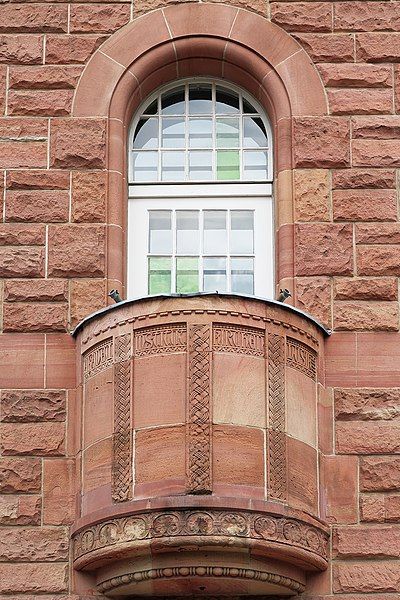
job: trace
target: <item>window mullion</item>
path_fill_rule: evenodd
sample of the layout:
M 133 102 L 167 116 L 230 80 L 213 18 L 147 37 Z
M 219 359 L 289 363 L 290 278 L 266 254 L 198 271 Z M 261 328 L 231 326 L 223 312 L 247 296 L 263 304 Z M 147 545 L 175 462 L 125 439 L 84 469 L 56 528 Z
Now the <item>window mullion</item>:
M 175 208 L 172 212 L 171 226 L 172 228 L 172 256 L 171 263 L 172 261 L 171 270 L 171 293 L 176 293 L 176 237 L 177 233 L 176 226 L 176 212 Z

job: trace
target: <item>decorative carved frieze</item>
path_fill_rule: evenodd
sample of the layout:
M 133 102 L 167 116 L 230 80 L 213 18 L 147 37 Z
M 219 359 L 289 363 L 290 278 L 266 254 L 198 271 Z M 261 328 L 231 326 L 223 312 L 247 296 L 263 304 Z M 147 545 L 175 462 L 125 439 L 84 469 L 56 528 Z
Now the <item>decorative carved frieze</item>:
M 111 338 L 97 344 L 85 353 L 83 357 L 83 376 L 85 381 L 112 366 L 113 362 L 113 340 Z
M 264 357 L 265 353 L 265 337 L 264 330 L 258 330 L 254 328 L 218 324 L 213 326 L 213 350 L 219 352 L 230 352 L 260 357 Z
M 149 540 L 162 540 L 166 537 L 172 544 L 173 538 L 177 538 L 177 543 L 185 545 L 185 539 L 192 536 L 201 537 L 203 545 L 208 543 L 220 545 L 224 538 L 229 538 L 232 544 L 236 540 L 248 539 L 250 544 L 253 540 L 266 543 L 266 548 L 271 542 L 307 552 L 310 557 L 310 564 L 318 564 L 322 566 L 327 559 L 328 534 L 324 530 L 298 519 L 261 512 L 240 510 L 196 509 L 167 510 L 138 513 L 124 517 L 117 517 L 85 528 L 73 536 L 74 561 L 86 557 L 85 565 L 90 563 L 90 553 L 95 552 L 94 557 L 102 548 L 118 552 L 118 546 L 126 548 L 131 542 L 133 548 L 149 545 Z M 188 544 L 192 543 L 190 539 L 186 539 Z
M 268 415 L 269 432 L 268 433 L 268 492 L 270 497 L 282 500 L 287 498 L 286 442 L 285 431 L 286 412 L 285 405 L 285 348 L 284 337 L 276 334 L 268 334 L 268 390 L 269 394 Z
M 112 496 L 114 501 L 119 502 L 128 500 L 132 494 L 132 465 L 131 415 L 131 335 L 129 333 L 115 338 L 114 394 L 114 426 L 113 443 Z
M 136 330 L 135 335 L 135 356 L 139 357 L 157 354 L 166 354 L 171 353 L 186 352 L 187 347 L 186 330 L 186 326 L 178 325 L 169 325 L 154 327 L 150 327 Z
M 131 571 L 122 575 L 108 579 L 97 585 L 97 590 L 102 593 L 106 593 L 119 587 L 133 582 L 137 584 L 141 582 L 164 579 L 193 577 L 224 578 L 235 578 L 235 580 L 245 579 L 255 581 L 259 581 L 284 587 L 296 593 L 300 593 L 304 591 L 305 587 L 302 583 L 288 577 L 279 575 L 266 571 L 233 567 L 219 566 L 210 566 L 186 566 L 149 569 L 137 571 Z
M 300 371 L 311 378 L 316 379 L 316 354 L 313 350 L 303 343 L 287 337 L 286 350 L 286 364 Z
M 212 487 L 211 440 L 210 379 L 211 375 L 210 368 L 210 325 L 190 325 L 189 332 L 189 375 L 187 421 L 187 493 L 204 494 L 211 493 Z

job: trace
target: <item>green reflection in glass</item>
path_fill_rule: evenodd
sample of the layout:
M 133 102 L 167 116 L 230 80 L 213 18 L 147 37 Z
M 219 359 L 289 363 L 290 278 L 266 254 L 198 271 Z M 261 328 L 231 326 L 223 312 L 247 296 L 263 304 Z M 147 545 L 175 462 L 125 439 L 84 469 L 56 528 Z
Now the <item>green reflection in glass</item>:
M 171 257 L 149 257 L 149 270 L 148 282 L 149 294 L 171 293 Z
M 176 259 L 176 293 L 194 293 L 199 291 L 198 262 L 198 257 L 182 257 Z
M 217 180 L 236 180 L 240 179 L 240 174 L 239 151 L 234 150 L 229 151 L 217 151 Z

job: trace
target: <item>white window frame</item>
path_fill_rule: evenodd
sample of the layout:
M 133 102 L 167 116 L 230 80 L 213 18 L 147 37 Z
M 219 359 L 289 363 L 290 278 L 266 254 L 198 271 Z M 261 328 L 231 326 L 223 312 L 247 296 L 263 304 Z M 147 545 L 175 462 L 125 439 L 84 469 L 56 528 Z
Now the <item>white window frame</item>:
M 265 116 L 265 112 L 252 97 L 239 88 L 218 79 L 192 78 L 177 81 L 160 89 L 146 99 L 139 108 L 131 125 L 128 151 L 129 179 L 127 265 L 127 297 L 131 299 L 148 295 L 148 210 L 205 210 L 209 209 L 234 210 L 255 210 L 254 244 L 254 296 L 274 298 L 275 265 L 274 232 L 274 206 L 272 194 L 272 138 L 270 125 Z M 212 82 L 241 93 L 257 109 L 266 129 L 269 143 L 268 156 L 268 176 L 266 181 L 247 181 L 241 180 L 229 182 L 223 181 L 197 182 L 133 182 L 131 178 L 131 151 L 134 133 L 138 122 L 145 108 L 161 94 L 185 83 Z

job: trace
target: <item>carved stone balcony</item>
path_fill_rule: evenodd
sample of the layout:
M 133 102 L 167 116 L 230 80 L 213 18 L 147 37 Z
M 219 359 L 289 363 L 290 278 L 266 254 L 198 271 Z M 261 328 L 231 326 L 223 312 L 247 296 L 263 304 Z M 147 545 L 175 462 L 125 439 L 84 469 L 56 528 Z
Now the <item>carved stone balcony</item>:
M 326 569 L 328 532 L 319 518 L 318 495 L 318 409 L 323 361 L 323 328 L 306 314 L 281 304 L 231 295 L 201 295 L 192 297 L 157 297 L 121 303 L 88 317 L 76 330 L 82 411 L 80 508 L 73 533 L 75 569 L 91 576 L 98 591 L 109 596 L 273 595 L 289 597 L 304 590 L 307 572 Z

